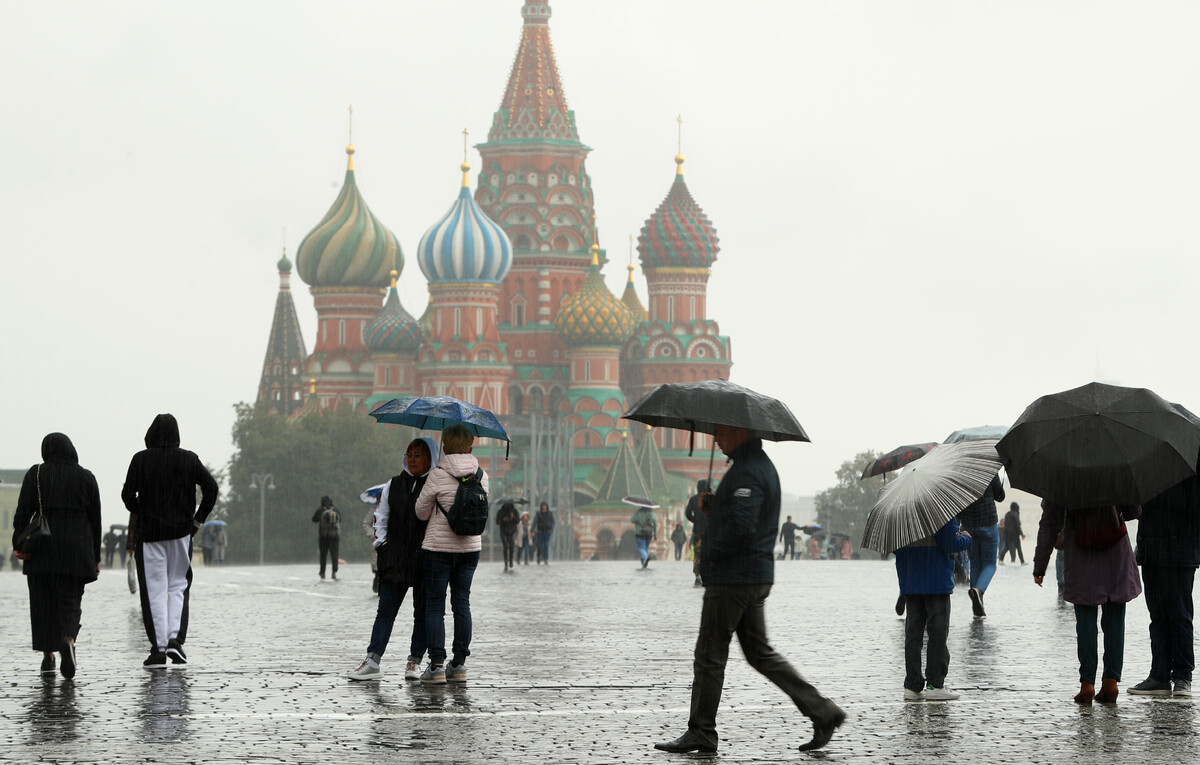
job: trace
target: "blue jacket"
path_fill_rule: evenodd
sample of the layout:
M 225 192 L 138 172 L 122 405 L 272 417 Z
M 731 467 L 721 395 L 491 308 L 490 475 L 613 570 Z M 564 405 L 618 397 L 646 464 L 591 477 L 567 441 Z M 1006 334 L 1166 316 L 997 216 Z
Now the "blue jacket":
M 1140 565 L 1197 567 L 1200 563 L 1200 477 L 1191 477 L 1172 487 L 1143 505 L 1137 532 L 1136 562 Z
M 713 506 L 708 515 L 701 553 L 700 571 L 705 586 L 773 584 L 774 560 L 774 545 L 779 526 L 780 502 L 780 486 L 777 472 L 772 462 L 763 450 L 761 439 L 753 438 L 734 449 L 730 457 L 733 463 L 721 481 L 713 499 Z
M 957 520 L 951 519 L 933 536 L 922 539 L 895 551 L 896 565 L 901 594 L 941 595 L 951 593 L 954 588 L 954 567 L 952 554 L 970 548 L 971 541 L 968 536 L 960 535 Z

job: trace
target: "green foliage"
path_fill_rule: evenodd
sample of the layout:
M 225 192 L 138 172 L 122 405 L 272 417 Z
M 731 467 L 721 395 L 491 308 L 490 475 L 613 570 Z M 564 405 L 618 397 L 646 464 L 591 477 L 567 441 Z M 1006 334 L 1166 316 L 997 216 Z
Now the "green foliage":
M 265 560 L 269 563 L 315 561 L 318 555 L 317 526 L 311 519 L 323 495 L 329 495 L 342 514 L 339 556 L 349 561 L 366 561 L 371 548 L 362 524 L 370 508 L 357 499 L 365 488 L 384 482 L 402 470 L 403 450 L 414 434 L 409 428 L 378 424 L 368 416 L 346 410 L 322 411 L 294 419 L 274 415 L 257 406 L 236 404 L 237 417 L 232 432 L 235 449 L 227 470 L 229 488 L 220 505 L 220 517 L 227 521 L 228 546 L 226 559 L 231 563 L 255 563 L 259 560 L 261 483 L 251 490 L 252 475 L 271 475 L 275 489 L 265 491 Z
M 842 463 L 836 474 L 838 481 L 836 485 L 818 493 L 815 498 L 817 521 L 830 532 L 843 532 L 850 535 L 852 543 L 856 549 L 861 539 L 867 516 L 884 484 L 882 475 L 859 480 L 862 473 L 867 464 L 882 455 L 878 452 L 867 451 L 858 454 L 851 460 Z

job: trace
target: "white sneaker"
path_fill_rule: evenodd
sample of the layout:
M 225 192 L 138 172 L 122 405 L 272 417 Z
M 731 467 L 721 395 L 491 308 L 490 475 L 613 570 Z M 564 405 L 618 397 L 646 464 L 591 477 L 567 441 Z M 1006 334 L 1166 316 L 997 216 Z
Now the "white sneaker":
M 378 679 L 383 675 L 378 665 L 373 665 L 369 659 L 364 659 L 362 663 L 354 670 L 349 672 L 345 676 L 349 679 L 359 681 L 373 680 Z
M 415 660 L 410 657 L 407 662 L 404 676 L 406 681 L 415 681 L 420 679 L 421 675 L 420 660 Z
M 930 686 L 924 692 L 925 698 L 930 701 L 945 701 L 960 699 L 960 694 L 959 694 L 945 687 L 937 688 Z
M 904 701 L 918 702 L 925 701 L 928 700 L 924 691 L 915 691 L 905 688 L 904 693 Z

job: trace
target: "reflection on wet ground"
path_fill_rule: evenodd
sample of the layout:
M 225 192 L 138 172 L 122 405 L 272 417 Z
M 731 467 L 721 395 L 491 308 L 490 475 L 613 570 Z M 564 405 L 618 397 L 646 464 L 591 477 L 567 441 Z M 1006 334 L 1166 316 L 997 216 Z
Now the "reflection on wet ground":
M 661 562 L 644 573 L 628 562 L 556 564 L 504 575 L 499 563 L 482 563 L 473 590 L 475 634 L 467 684 L 430 687 L 402 680 L 408 612 L 403 607 L 381 681 L 356 684 L 342 677 L 364 654 L 375 607 L 366 566 L 345 566 L 337 582 L 317 580 L 315 566 L 197 569 L 186 669 L 150 672 L 140 668 L 147 649 L 137 602 L 118 570 L 87 589 L 76 680 L 38 676 L 39 654 L 28 650 L 27 594 L 20 574 L 0 573 L 0 612 L 16 617 L 0 621 L 1 669 L 9 682 L 0 697 L 0 762 L 56 761 L 137 762 L 373 763 L 392 754 L 425 762 L 655 762 L 669 760 L 649 746 L 682 733 L 687 720 L 691 663 L 701 592 L 693 588 L 688 563 Z M 988 618 L 973 620 L 965 592 L 953 596 L 948 685 L 964 695 L 956 702 L 903 702 L 903 621 L 893 613 L 897 582 L 890 562 L 780 562 L 767 613 L 772 642 L 813 684 L 845 707 L 851 718 L 818 759 L 848 762 L 1008 761 L 1071 762 L 1096 760 L 1192 762 L 1200 758 L 1195 704 L 1189 700 L 1121 697 L 1117 705 L 1079 707 L 1070 701 L 1077 687 L 1073 610 L 1057 601 L 1053 587 L 1035 588 L 1029 567 L 1001 567 L 987 595 Z M 722 759 L 733 762 L 809 759 L 794 750 L 812 731 L 781 694 L 746 665 L 733 648 L 719 720 Z M 1138 600 L 1128 610 L 1124 688 L 1143 678 L 1149 667 L 1145 606 Z

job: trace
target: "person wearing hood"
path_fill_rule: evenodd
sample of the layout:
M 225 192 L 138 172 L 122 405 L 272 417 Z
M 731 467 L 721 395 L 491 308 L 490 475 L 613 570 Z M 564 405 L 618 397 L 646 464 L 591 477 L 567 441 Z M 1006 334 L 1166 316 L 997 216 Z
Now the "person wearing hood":
M 322 496 L 319 506 L 312 516 L 312 523 L 319 523 L 319 550 L 320 558 L 319 577 L 323 580 L 325 576 L 327 555 L 332 559 L 332 579 L 337 580 L 340 534 L 340 525 L 341 515 L 329 496 Z
M 43 652 L 42 675 L 53 675 L 55 671 L 54 651 L 60 654 L 62 676 L 72 678 L 76 670 L 75 644 L 79 633 L 82 614 L 81 603 L 85 585 L 98 579 L 101 541 L 101 505 L 97 482 L 92 473 L 79 465 L 77 453 L 70 439 L 62 433 L 51 433 L 44 438 L 41 447 L 43 463 L 31 467 L 24 476 L 14 517 L 13 545 L 16 549 L 17 537 L 40 511 L 52 531 L 49 543 L 33 554 L 13 550 L 16 557 L 22 560 L 30 598 L 30 613 L 33 650 Z
M 423 683 L 467 682 L 466 662 L 472 637 L 472 618 L 470 608 L 470 588 L 481 552 L 481 535 L 459 536 L 449 525 L 445 511 L 453 506 L 461 479 L 481 472 L 480 482 L 486 494 L 490 480 L 472 453 L 474 437 L 464 425 L 452 425 L 443 432 L 442 446 L 444 454 L 431 472 L 416 502 L 414 510 L 417 517 L 428 523 L 423 543 L 426 610 L 426 626 L 430 663 L 420 678 Z M 454 621 L 453 650 L 452 661 L 446 665 L 445 632 L 445 605 L 447 589 L 449 589 Z
M 496 522 L 499 528 L 502 542 L 505 571 L 510 571 L 514 565 L 515 541 L 518 527 L 520 523 L 520 516 L 513 501 L 505 501 L 496 516 Z
M 532 556 L 535 534 L 529 512 L 525 511 L 520 514 L 520 520 L 514 540 L 514 545 L 516 549 L 516 563 L 528 565 Z
M 536 535 L 536 543 L 537 563 L 549 565 L 549 547 L 555 524 L 555 519 L 548 503 L 543 501 L 539 504 L 539 509 L 534 519 L 534 523 Z
M 382 677 L 380 664 L 391 636 L 394 623 L 407 591 L 412 590 L 413 623 L 405 674 L 406 681 L 420 679 L 420 664 L 427 649 L 422 544 L 425 536 L 427 523 L 416 516 L 415 505 L 438 453 L 437 445 L 432 439 L 423 437 L 409 443 L 404 454 L 402 473 L 393 477 L 383 488 L 374 516 L 374 534 L 373 545 L 376 553 L 379 581 L 379 602 L 366 657 L 358 667 L 346 674 L 350 680 L 372 680 Z
M 145 449 L 135 454 L 130 463 L 121 496 L 130 513 L 131 529 L 144 625 L 152 649 L 143 666 L 150 670 L 165 668 L 168 660 L 179 666 L 188 662 L 183 649 L 188 621 L 188 595 L 192 578 L 191 559 L 192 538 L 203 526 L 218 497 L 218 485 L 195 453 L 181 448 L 178 423 L 172 414 L 158 414 L 145 435 Z M 197 487 L 202 494 L 198 509 L 195 500 Z

